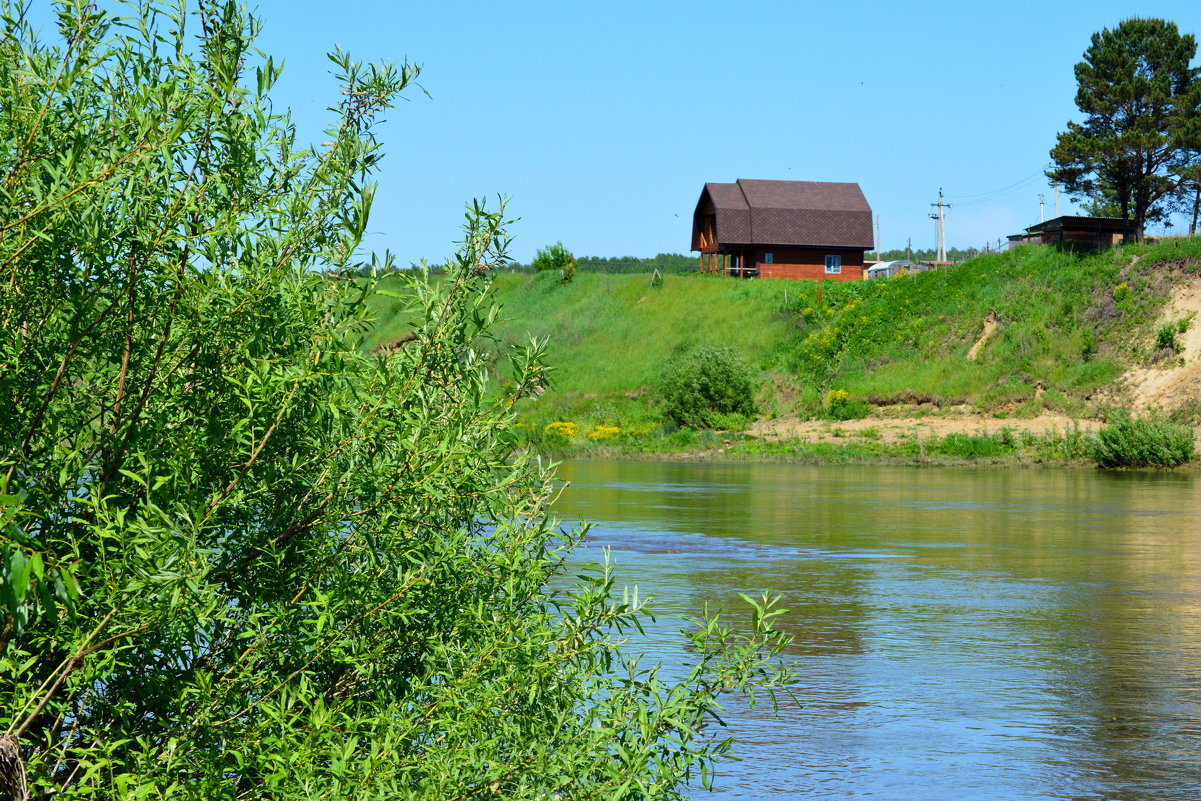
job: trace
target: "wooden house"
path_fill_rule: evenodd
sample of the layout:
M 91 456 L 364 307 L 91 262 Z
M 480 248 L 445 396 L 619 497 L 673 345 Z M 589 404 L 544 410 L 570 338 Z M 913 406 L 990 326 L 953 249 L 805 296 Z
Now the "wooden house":
M 691 250 L 700 251 L 699 264 L 701 271 L 744 277 L 808 279 L 862 280 L 864 271 L 864 252 L 873 249 L 872 211 L 857 183 L 738 179 L 735 183 L 705 183 L 694 213 Z

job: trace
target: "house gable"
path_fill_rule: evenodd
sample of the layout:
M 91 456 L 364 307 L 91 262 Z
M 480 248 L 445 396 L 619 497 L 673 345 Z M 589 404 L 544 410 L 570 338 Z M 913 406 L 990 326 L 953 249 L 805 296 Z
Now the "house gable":
M 692 250 L 714 252 L 726 246 L 762 246 L 872 249 L 873 245 L 871 210 L 858 184 L 850 183 L 738 179 L 735 183 L 706 183 L 694 213 Z

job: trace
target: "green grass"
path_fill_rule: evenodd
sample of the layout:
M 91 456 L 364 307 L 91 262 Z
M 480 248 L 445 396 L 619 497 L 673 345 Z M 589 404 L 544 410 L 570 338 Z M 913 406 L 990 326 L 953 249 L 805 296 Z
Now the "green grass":
M 971 403 L 981 411 L 1010 410 L 1028 414 L 1048 409 L 1079 414 L 1091 394 L 1117 377 L 1126 364 L 1154 343 L 1143 331 L 1166 299 L 1174 272 L 1182 268 L 1196 270 L 1201 242 L 1125 249 L 1084 256 L 1047 247 L 1030 246 L 919 275 L 828 291 L 826 308 L 817 309 L 804 294 L 792 303 L 799 324 L 792 343 L 790 366 L 799 377 L 820 388 L 839 388 L 876 405 L 921 400 L 944 404 Z M 980 336 L 990 312 L 999 319 L 999 327 L 973 362 L 967 359 L 968 350 Z M 1146 258 L 1131 264 L 1139 250 Z
M 1083 417 L 1097 414 L 1093 397 L 1132 364 L 1148 364 L 1157 351 L 1157 318 L 1175 280 L 1201 271 L 1201 240 L 1179 240 L 1156 245 L 1129 246 L 1094 255 L 1031 245 L 915 276 L 868 282 L 824 282 L 819 305 L 814 282 L 747 280 L 694 275 L 665 275 L 662 287 L 652 287 L 650 275 L 580 273 L 566 286 L 550 274 L 498 274 L 493 294 L 501 310 L 492 347 L 498 355 L 535 337 L 546 337 L 554 385 L 540 398 L 518 409 L 531 446 L 559 451 L 660 452 L 711 448 L 717 440 L 698 440 L 696 434 L 666 430 L 654 391 L 664 365 L 677 353 L 701 345 L 728 345 L 760 372 L 759 409 L 762 416 L 838 417 L 829 406 L 831 396 L 858 412 L 892 404 L 924 404 L 927 409 L 968 404 L 979 412 L 1018 417 L 1050 411 Z M 985 441 L 972 437 L 927 446 L 920 458 L 1007 459 L 1015 452 L 1056 461 L 1076 461 L 1084 451 L 1080 437 L 1066 436 L 1041 443 Z M 370 341 L 387 343 L 408 331 L 395 299 L 376 300 L 380 322 Z M 557 420 L 577 424 L 577 442 L 549 442 L 544 427 Z M 966 358 L 991 312 L 1000 320 L 998 328 L 973 362 Z M 597 426 L 617 427 L 621 433 L 606 433 Z M 502 359 L 496 359 L 498 378 L 503 378 Z M 750 448 L 735 441 L 730 450 Z
M 569 285 L 559 286 L 550 276 L 510 274 L 498 276 L 495 293 L 502 310 L 496 331 L 503 344 L 521 345 L 530 335 L 550 337 L 549 358 L 554 368 L 557 392 L 601 395 L 637 391 L 655 384 L 662 366 L 674 352 L 700 345 L 729 345 L 754 364 L 763 365 L 789 333 L 788 318 L 780 312 L 785 287 L 770 282 L 724 280 L 712 277 L 666 275 L 662 287 L 651 288 L 649 275 L 579 274 Z

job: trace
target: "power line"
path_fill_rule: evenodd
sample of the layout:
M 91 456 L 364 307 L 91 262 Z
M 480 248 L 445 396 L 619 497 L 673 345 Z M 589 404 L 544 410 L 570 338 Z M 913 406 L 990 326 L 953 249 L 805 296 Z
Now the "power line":
M 973 200 L 979 197 L 1009 191 L 1027 183 L 1034 178 L 1043 174 L 1043 170 L 1037 170 L 1009 185 L 999 188 L 972 194 L 947 196 L 960 202 L 967 200 Z
M 959 205 L 971 205 L 994 200 L 1016 191 L 1026 186 L 1039 177 L 1044 175 L 1043 170 L 1038 170 L 1010 185 L 989 191 L 967 195 L 949 196 Z

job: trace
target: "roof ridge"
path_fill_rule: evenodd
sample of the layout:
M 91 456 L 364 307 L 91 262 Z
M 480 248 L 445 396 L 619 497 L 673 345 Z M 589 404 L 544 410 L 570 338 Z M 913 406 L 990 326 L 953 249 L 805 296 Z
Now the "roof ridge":
M 751 242 L 755 242 L 754 232 L 755 222 L 755 210 L 746 194 L 742 184 L 743 179 L 740 178 L 735 180 L 735 184 L 738 188 L 747 207 L 748 233 Z

